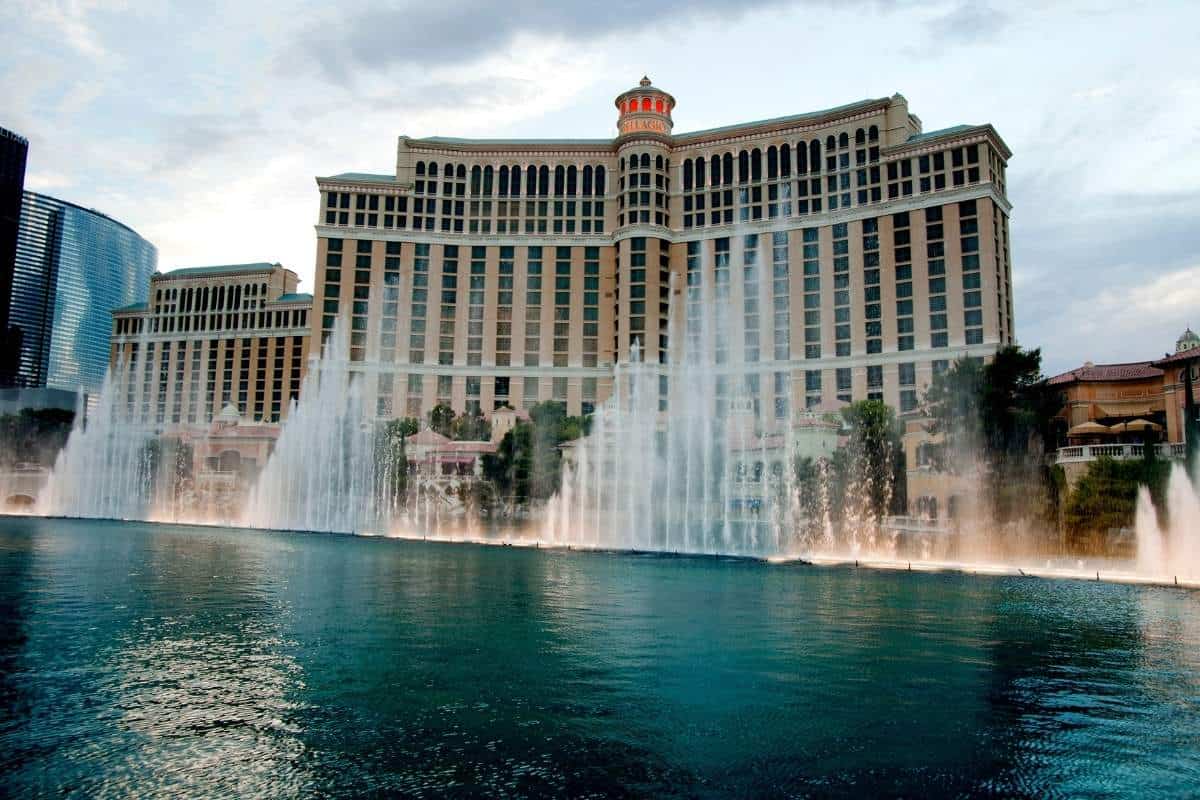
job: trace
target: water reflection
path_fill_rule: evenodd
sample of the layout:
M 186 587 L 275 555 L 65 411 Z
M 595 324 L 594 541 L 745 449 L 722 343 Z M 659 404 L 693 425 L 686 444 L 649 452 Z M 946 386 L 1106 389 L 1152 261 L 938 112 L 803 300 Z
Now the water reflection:
M 1177 590 L 1078 582 L 771 565 L 726 559 L 620 555 L 109 523 L 23 522 L 0 526 L 0 603 L 21 632 L 0 638 L 4 716 L 0 734 L 0 765 L 8 795 L 45 793 L 276 796 L 393 793 L 429 796 L 743 796 L 791 794 L 1106 794 L 1140 789 L 1169 795 L 1199 778 L 1200 594 Z

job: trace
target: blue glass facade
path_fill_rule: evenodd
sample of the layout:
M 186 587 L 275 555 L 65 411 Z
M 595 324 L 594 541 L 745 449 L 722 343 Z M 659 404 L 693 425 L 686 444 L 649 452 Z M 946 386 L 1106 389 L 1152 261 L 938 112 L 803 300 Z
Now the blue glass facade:
M 112 309 L 147 300 L 150 279 L 157 266 L 157 249 L 128 227 L 100 213 L 34 192 L 25 192 L 22 206 L 9 323 L 19 329 L 20 351 L 16 383 L 29 387 L 47 387 L 90 392 L 98 389 L 107 370 Z

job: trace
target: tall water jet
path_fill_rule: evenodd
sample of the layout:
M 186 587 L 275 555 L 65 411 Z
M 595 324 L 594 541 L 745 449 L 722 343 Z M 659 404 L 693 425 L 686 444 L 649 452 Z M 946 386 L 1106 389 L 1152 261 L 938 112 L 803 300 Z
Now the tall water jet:
M 1197 489 L 1197 482 L 1189 476 L 1184 466 L 1177 464 L 1172 467 L 1167 487 L 1165 526 L 1159 518 L 1148 490 L 1143 486 L 1139 491 L 1136 516 L 1137 561 L 1139 572 L 1152 577 L 1184 577 L 1190 579 L 1200 578 L 1200 494 Z
M 240 521 L 247 526 L 280 529 L 337 532 L 379 531 L 386 526 L 391 508 L 380 488 L 388 483 L 386 475 L 377 474 L 375 424 L 365 407 L 362 378 L 351 370 L 348 339 L 343 326 L 337 326 L 326 341 L 321 358 L 312 360 L 298 399 L 292 405 L 275 447 L 248 498 Z
M 91 410 L 82 396 L 77 407 L 75 423 L 66 445 L 59 454 L 35 507 L 39 515 L 123 519 L 146 519 L 172 504 L 175 487 L 171 449 L 174 441 L 161 439 L 141 401 L 148 384 L 149 358 L 115 364 L 108 372 Z

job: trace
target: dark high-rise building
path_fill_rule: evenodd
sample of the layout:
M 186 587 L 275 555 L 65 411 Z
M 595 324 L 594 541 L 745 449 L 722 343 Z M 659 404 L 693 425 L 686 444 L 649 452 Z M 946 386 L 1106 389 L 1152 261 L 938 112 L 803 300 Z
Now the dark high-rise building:
M 157 248 L 127 226 L 99 212 L 41 194 L 26 192 L 23 197 L 10 309 L 10 326 L 19 329 L 20 347 L 14 383 L 18 386 L 93 393 L 102 383 L 108 362 L 112 310 L 147 300 L 148 288 L 157 263 Z
M 26 139 L 4 128 L 0 128 L 0 386 L 9 385 L 13 382 L 16 359 L 20 344 L 16 337 L 16 331 L 10 331 L 9 320 L 17 238 L 22 201 L 28 146 Z

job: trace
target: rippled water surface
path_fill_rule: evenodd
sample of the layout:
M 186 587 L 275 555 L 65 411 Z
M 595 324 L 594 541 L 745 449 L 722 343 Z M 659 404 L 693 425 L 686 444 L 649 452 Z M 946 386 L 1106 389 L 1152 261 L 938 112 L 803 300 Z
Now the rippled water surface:
M 828 795 L 1195 796 L 1200 790 L 1200 592 L 1097 583 L 772 565 L 735 560 L 636 556 L 136 524 L 0 519 L 0 793 L 7 796 L 152 797 L 219 796 L 824 796 Z

